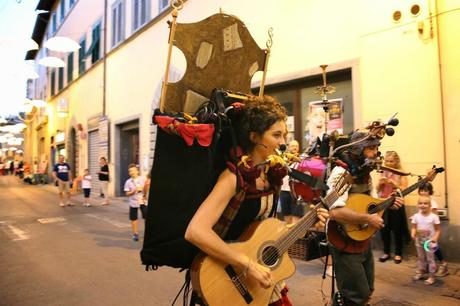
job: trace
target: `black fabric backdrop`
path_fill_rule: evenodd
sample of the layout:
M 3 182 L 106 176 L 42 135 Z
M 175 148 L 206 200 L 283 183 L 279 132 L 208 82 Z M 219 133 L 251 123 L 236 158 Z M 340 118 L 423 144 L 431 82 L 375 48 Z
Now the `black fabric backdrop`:
M 178 268 L 188 268 L 199 250 L 184 239 L 184 234 L 190 220 L 199 206 L 208 195 L 215 183 L 219 174 L 225 167 L 223 150 L 228 150 L 228 141 L 222 141 L 225 137 L 217 137 L 217 132 L 210 147 L 202 147 L 195 142 L 193 146 L 188 146 L 180 136 L 168 134 L 160 128 L 158 129 L 153 166 L 151 172 L 151 181 L 143 247 L 141 254 L 142 263 L 147 266 L 158 266 L 165 265 Z M 220 143 L 227 143 L 226 147 Z

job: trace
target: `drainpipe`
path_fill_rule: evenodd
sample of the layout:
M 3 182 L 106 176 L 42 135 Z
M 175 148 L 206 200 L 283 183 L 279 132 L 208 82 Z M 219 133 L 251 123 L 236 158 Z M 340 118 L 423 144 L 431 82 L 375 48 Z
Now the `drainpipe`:
M 107 41 L 107 12 L 108 0 L 104 0 L 104 21 L 103 42 L 103 95 L 102 116 L 106 117 L 106 79 L 107 71 L 106 67 Z
M 440 36 L 440 32 L 439 27 L 440 29 L 439 16 L 440 14 L 438 8 L 438 2 L 439 1 L 435 0 L 435 7 L 436 29 L 436 33 L 437 37 L 436 38 L 437 44 L 438 58 L 440 93 L 441 110 L 442 128 L 443 150 L 444 166 L 446 170 L 445 178 L 445 204 L 446 210 L 448 207 L 448 186 L 447 173 L 448 169 L 447 160 L 447 150 L 446 145 L 447 141 L 446 136 L 446 132 L 444 100 L 443 86 L 442 63 L 441 47 Z M 432 20 L 431 5 L 429 5 L 430 23 L 430 35 L 432 35 Z

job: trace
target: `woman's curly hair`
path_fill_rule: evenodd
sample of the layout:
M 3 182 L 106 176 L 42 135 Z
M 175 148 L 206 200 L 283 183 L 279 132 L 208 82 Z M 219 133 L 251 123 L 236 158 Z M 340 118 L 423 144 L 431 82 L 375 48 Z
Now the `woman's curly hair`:
M 246 101 L 242 110 L 234 124 L 237 140 L 239 145 L 246 153 L 252 150 L 257 145 L 250 140 L 250 133 L 254 132 L 260 136 L 279 120 L 286 120 L 287 117 L 285 108 L 274 98 L 270 96 L 265 96 L 262 98 L 255 96 L 250 96 L 248 100 Z

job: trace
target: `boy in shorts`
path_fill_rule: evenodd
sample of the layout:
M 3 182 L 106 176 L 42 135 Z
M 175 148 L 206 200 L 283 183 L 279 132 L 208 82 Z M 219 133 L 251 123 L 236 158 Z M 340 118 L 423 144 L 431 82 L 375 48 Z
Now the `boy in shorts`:
M 128 170 L 130 177 L 125 183 L 124 188 L 125 193 L 129 198 L 129 216 L 131 223 L 133 233 L 132 238 L 133 241 L 139 241 L 138 222 L 137 223 L 138 216 L 138 211 L 140 208 L 143 219 L 145 219 L 147 207 L 145 203 L 145 199 L 143 191 L 145 183 L 145 178 L 139 175 L 139 170 L 135 164 L 131 164 L 128 166 Z

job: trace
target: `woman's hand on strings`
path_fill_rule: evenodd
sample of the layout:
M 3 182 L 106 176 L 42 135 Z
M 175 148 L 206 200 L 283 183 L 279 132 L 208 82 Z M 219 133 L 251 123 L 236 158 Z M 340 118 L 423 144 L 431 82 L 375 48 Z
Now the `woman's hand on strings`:
M 247 276 L 254 279 L 258 281 L 261 287 L 267 289 L 274 285 L 274 283 L 272 278 L 271 271 L 269 268 L 259 264 L 249 259 L 247 266 Z

